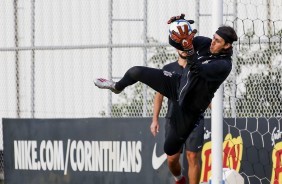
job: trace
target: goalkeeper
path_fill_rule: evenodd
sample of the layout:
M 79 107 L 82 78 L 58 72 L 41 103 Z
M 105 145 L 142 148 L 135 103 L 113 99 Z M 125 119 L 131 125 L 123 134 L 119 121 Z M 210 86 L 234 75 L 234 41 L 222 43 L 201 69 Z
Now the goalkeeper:
M 164 144 L 164 150 L 166 154 L 173 155 L 179 151 L 189 135 L 198 124 L 195 124 L 203 112 L 206 110 L 219 86 L 223 83 L 231 71 L 232 67 L 232 61 L 231 57 L 233 52 L 232 42 L 237 41 L 237 35 L 234 29 L 228 26 L 220 26 L 211 39 L 206 37 L 198 36 L 194 37 L 197 31 L 198 30 L 193 30 L 191 34 L 188 34 L 188 26 L 184 26 L 184 30 L 179 27 L 179 33 L 173 32 L 169 39 L 169 44 L 180 50 L 186 51 L 188 56 L 189 64 L 186 65 L 186 69 L 189 70 L 186 75 L 181 75 L 158 69 L 140 66 L 135 66 L 129 69 L 121 80 L 117 82 L 100 78 L 95 80 L 94 82 L 97 87 L 104 89 L 109 89 L 115 93 L 119 93 L 126 87 L 139 81 L 149 86 L 174 102 L 185 115 L 184 121 L 178 121 L 176 116 L 175 124 L 168 133 Z M 168 23 L 184 18 L 184 16 L 177 16 L 170 19 Z

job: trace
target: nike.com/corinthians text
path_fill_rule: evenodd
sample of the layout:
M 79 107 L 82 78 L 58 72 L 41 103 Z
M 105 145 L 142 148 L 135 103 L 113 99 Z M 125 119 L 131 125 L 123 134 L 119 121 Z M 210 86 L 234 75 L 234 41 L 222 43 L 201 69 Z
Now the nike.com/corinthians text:
M 139 173 L 142 166 L 142 159 L 141 155 L 142 141 L 91 141 L 71 140 L 69 138 L 65 146 L 63 140 L 44 140 L 40 141 L 30 140 L 20 140 L 14 141 L 14 168 L 17 170 L 41 170 L 45 171 L 58 170 L 64 171 L 65 176 L 69 167 L 74 171 L 86 171 L 109 172 L 134 172 Z

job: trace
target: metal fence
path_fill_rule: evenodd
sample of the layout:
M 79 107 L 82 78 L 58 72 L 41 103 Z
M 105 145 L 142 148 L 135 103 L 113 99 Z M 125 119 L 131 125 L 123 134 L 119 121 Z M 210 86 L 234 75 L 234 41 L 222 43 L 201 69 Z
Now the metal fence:
M 212 37 L 211 22 L 211 8 L 209 0 L 194 1 L 180 0 L 176 1 L 162 0 L 149 1 L 145 0 L 110 0 L 106 1 L 98 0 L 13 0 L 1 0 L 0 13 L 0 81 L 0 117 L 21 118 L 56 118 L 99 117 L 146 117 L 152 115 L 152 106 L 154 91 L 140 84 L 133 85 L 119 95 L 113 95 L 109 92 L 95 88 L 93 84 L 93 78 L 104 77 L 116 80 L 120 79 L 127 69 L 132 66 L 141 65 L 156 67 L 160 68 L 165 64 L 177 59 L 175 50 L 167 44 L 168 34 L 168 26 L 166 22 L 171 16 L 185 13 L 187 18 L 195 20 L 194 28 L 198 29 L 199 35 Z M 224 112 L 226 117 L 274 117 L 281 118 L 282 114 L 282 44 L 282 15 L 280 11 L 282 4 L 282 0 L 224 0 L 224 23 L 233 26 L 237 31 L 240 40 L 234 45 L 233 71 L 225 83 Z M 161 114 L 165 114 L 166 102 Z

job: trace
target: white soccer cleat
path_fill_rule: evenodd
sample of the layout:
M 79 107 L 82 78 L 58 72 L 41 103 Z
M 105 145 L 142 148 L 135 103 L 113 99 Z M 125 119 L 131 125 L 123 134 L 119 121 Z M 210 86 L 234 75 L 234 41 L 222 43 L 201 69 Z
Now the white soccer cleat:
M 122 92 L 120 91 L 115 89 L 115 85 L 116 83 L 114 81 L 101 78 L 98 78 L 94 80 L 95 87 L 96 85 L 99 88 L 104 89 L 108 89 L 115 93 L 116 94 L 118 94 Z

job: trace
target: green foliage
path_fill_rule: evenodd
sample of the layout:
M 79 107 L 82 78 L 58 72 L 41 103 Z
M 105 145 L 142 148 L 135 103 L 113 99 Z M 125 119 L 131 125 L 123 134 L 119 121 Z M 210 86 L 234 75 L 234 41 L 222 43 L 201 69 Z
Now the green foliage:
M 237 58 L 236 73 L 240 75 L 242 72 L 242 67 L 244 66 L 249 68 L 255 71 L 247 77 L 244 83 L 245 85 L 245 91 L 239 99 L 237 99 L 236 103 L 237 117 L 275 117 L 282 116 L 282 78 L 281 74 L 282 72 L 282 68 L 273 68 L 273 61 L 282 57 L 282 43 L 268 42 L 270 43 L 264 44 L 260 43 L 256 44 L 249 44 L 241 46 L 237 54 Z M 263 66 L 264 70 L 263 72 L 256 71 L 259 66 Z M 253 33 L 246 34 L 246 36 L 249 40 L 253 37 Z M 281 39 L 282 31 L 281 30 L 277 34 Z
M 131 95 L 127 95 L 124 91 L 119 97 L 119 98 L 121 102 L 113 104 L 112 109 L 112 116 L 115 117 L 142 117 L 143 113 L 142 108 L 143 110 L 143 103 L 144 105 L 143 99 L 144 93 L 143 95 L 144 87 L 146 87 L 146 86 L 139 82 L 132 86 L 133 91 Z M 150 97 L 154 94 L 150 94 L 152 95 L 147 95 Z
M 282 104 L 282 84 L 281 86 L 282 78 L 282 69 L 278 70 L 278 71 L 259 74 L 253 74 L 249 75 L 246 81 L 245 85 L 246 91 L 241 98 L 236 101 L 237 115 L 239 117 L 276 117 L 281 116 L 282 112 L 281 106 Z
M 154 98 L 155 91 L 139 82 L 128 88 L 132 89 L 131 90 L 129 95 L 124 92 L 119 96 L 120 102 L 112 105 L 112 117 L 141 117 L 145 115 L 148 116 L 152 116 L 153 112 L 153 108 L 152 106 Z M 177 55 L 175 51 L 171 52 L 166 46 L 155 47 L 149 48 L 148 52 L 151 56 L 148 61 L 148 66 L 155 68 L 161 68 L 167 63 L 177 60 Z M 149 43 L 157 44 L 159 42 L 153 38 L 149 38 Z M 161 110 L 161 115 L 164 115 L 165 111 Z
M 150 48 L 149 52 L 153 53 L 153 56 L 149 59 L 148 64 L 149 64 L 156 68 L 162 68 L 166 63 L 176 61 L 178 58 L 176 53 L 174 52 L 169 51 L 167 47 L 163 46 L 159 46 L 161 47 L 156 47 Z M 153 43 L 157 44 L 159 42 L 153 38 L 150 38 L 149 41 L 149 43 Z

